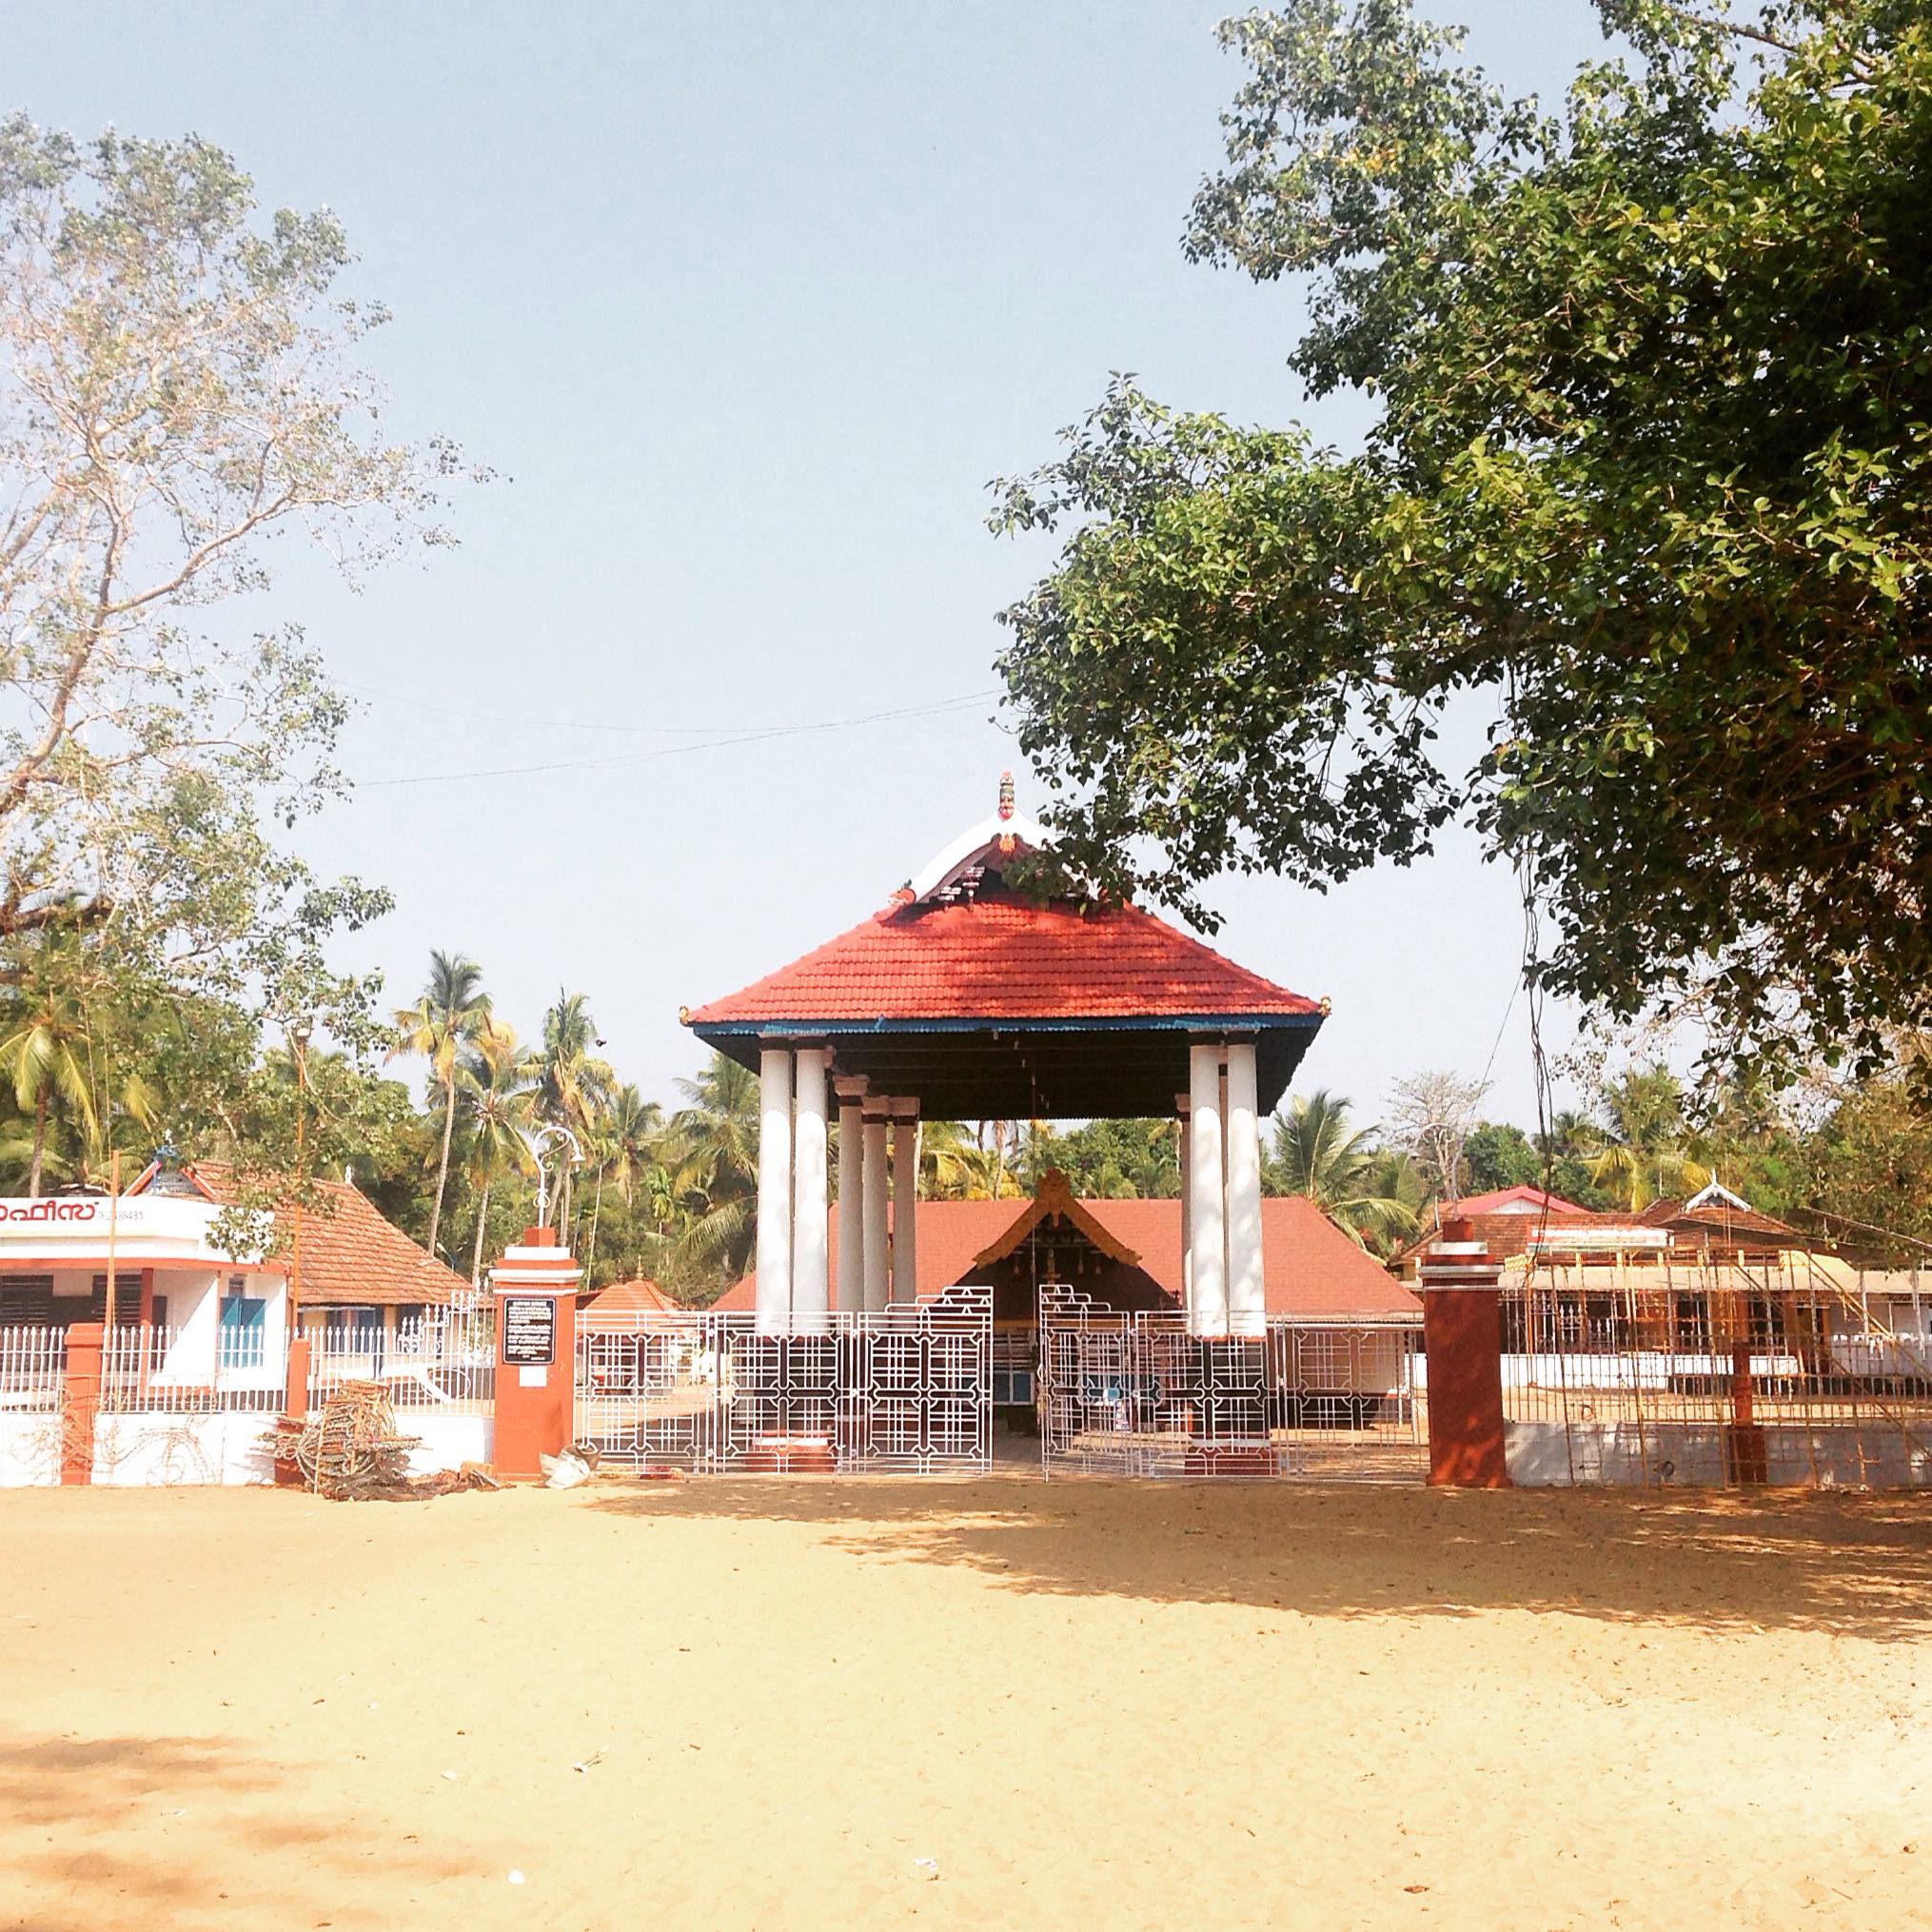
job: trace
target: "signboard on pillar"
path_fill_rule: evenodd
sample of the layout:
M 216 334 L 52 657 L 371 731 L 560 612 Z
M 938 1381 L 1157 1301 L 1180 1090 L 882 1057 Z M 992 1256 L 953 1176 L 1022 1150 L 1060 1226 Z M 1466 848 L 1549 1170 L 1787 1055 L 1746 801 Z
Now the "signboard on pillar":
M 551 1366 L 555 1362 L 556 1301 L 551 1295 L 506 1294 L 503 1300 L 502 1364 L 520 1368 Z

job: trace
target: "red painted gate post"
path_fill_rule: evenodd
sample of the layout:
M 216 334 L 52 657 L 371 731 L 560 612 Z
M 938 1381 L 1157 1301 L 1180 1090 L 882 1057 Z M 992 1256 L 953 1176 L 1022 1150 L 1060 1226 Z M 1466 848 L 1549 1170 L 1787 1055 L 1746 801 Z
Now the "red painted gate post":
M 1441 1238 L 1425 1251 L 1421 1266 L 1431 1486 L 1497 1488 L 1512 1487 L 1506 1462 L 1501 1368 L 1500 1263 L 1491 1259 L 1485 1244 L 1471 1240 L 1469 1222 L 1453 1219 L 1444 1224 Z
M 492 1466 L 499 1474 L 539 1475 L 542 1455 L 558 1453 L 571 1440 L 574 1413 L 576 1293 L 582 1272 L 550 1228 L 531 1227 L 490 1272 L 496 1316 L 495 1389 Z
M 95 1451 L 95 1421 L 102 1385 L 105 1329 L 101 1323 L 77 1323 L 68 1328 L 65 1340 L 64 1404 L 62 1416 L 60 1482 L 64 1487 L 91 1485 Z
M 308 1403 L 308 1390 L 312 1343 L 309 1335 L 295 1336 L 288 1344 L 286 1377 L 284 1417 L 292 1424 L 300 1425 L 306 1422 Z M 277 1487 L 301 1487 L 301 1477 L 298 1466 L 291 1454 L 276 1456 L 274 1467 L 274 1482 Z M 292 1448 L 297 1429 L 281 1434 L 280 1441 Z

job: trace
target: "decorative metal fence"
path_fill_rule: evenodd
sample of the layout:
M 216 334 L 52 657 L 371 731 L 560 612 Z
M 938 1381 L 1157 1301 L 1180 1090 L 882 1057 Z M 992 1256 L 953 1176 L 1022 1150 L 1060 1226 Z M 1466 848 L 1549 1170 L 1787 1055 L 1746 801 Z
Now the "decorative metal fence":
M 1714 1267 L 1666 1275 L 1659 1269 L 1593 1283 L 1575 1270 L 1543 1272 L 1505 1288 L 1502 1303 L 1503 1389 L 1510 1470 L 1518 1482 L 1565 1484 L 1714 1485 L 1775 1484 L 1890 1488 L 1932 1486 L 1932 1340 L 1869 1329 L 1869 1311 L 1822 1273 L 1787 1268 Z
M 763 1334 L 750 1313 L 645 1311 L 588 1321 L 579 1329 L 576 1371 L 576 1434 L 610 1461 L 677 1466 L 700 1472 L 934 1472 L 985 1468 L 991 1457 L 991 1295 L 987 1289 L 953 1290 L 936 1301 L 861 1314 L 833 1313 L 820 1331 Z
M 378 1383 L 397 1412 L 492 1415 L 495 1387 L 495 1315 L 487 1304 L 472 1311 L 441 1310 L 399 1323 L 393 1331 L 355 1324 L 326 1325 L 310 1331 L 309 1400 L 318 1409 L 335 1390 L 347 1383 Z
M 1153 1476 L 1291 1476 L 1340 1480 L 1420 1481 L 1426 1471 L 1426 1413 L 1415 1370 L 1421 1318 L 1271 1317 L 1262 1338 L 1208 1339 L 1192 1334 L 1180 1311 L 1120 1312 L 1098 1305 L 1070 1287 L 1051 1283 L 1041 1289 L 1038 1337 L 1042 1461 L 1048 1475 L 1074 1470 Z

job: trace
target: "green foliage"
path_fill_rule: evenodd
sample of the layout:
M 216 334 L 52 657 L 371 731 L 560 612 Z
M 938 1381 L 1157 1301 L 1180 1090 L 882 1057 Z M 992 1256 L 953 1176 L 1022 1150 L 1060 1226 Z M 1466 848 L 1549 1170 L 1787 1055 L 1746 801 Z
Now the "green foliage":
M 1825 1227 L 1884 1266 L 1925 1266 L 1932 1257 L 1932 1123 L 1919 1103 L 1913 1085 L 1901 1072 L 1843 1089 L 1818 1128 L 1796 1148 L 1793 1162 L 1804 1205 L 1826 1217 Z
M 1002 660 L 1028 756 L 1057 785 L 1066 863 L 1121 891 L 1146 888 L 1210 924 L 1198 889 L 1228 867 L 1268 869 L 1319 887 L 1380 859 L 1411 860 L 1458 815 L 1522 870 L 1556 936 L 1542 982 L 1614 1018 L 1696 1007 L 1719 1059 L 1762 1059 L 1782 1079 L 1804 1055 L 1882 1064 L 1887 1027 L 1932 1020 L 1932 844 L 1921 771 L 1932 709 L 1932 21 L 1906 0 L 1791 0 L 1729 25 L 1661 0 L 1603 0 L 1631 50 L 1585 68 L 1557 115 L 1506 98 L 1402 0 L 1299 0 L 1222 29 L 1250 75 L 1226 121 L 1228 164 L 1195 198 L 1188 251 L 1262 278 L 1307 277 L 1313 319 L 1290 358 L 1312 394 L 1354 385 L 1378 399 L 1380 419 L 1358 455 L 1318 449 L 1302 434 L 1171 412 L 1122 379 L 1039 474 L 1003 485 L 995 526 L 1069 531 L 1055 570 L 1005 616 L 1014 639 Z M 1445 706 L 1463 690 L 1483 691 L 1495 718 L 1488 752 L 1469 770 L 1447 766 L 1433 741 Z
M 1019 1166 L 1026 1190 L 1035 1189 L 1046 1169 L 1056 1168 L 1064 1173 L 1074 1194 L 1097 1198 L 1176 1198 L 1180 1193 L 1178 1124 L 1173 1120 L 1128 1118 L 1094 1120 L 1069 1132 L 1048 1134 L 1035 1130 L 1028 1138 Z
M 1264 1181 L 1270 1192 L 1303 1195 L 1361 1244 L 1386 1255 L 1417 1232 L 1425 1186 L 1412 1159 L 1376 1145 L 1374 1127 L 1352 1129 L 1349 1120 L 1350 1101 L 1318 1089 L 1291 1100 L 1287 1115 L 1274 1117 L 1272 1143 L 1264 1164 Z

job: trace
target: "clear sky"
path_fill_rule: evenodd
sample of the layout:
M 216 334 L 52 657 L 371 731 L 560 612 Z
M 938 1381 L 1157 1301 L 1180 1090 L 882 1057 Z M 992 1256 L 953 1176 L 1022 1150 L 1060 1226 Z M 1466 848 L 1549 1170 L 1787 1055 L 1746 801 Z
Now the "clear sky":
M 1020 760 L 996 716 L 996 618 L 1049 556 L 987 534 L 988 480 L 1035 464 L 1120 368 L 1170 402 L 1272 423 L 1298 416 L 1339 443 L 1360 433 L 1359 404 L 1308 408 L 1283 364 L 1301 314 L 1297 293 L 1185 264 L 1176 238 L 1241 70 L 1212 37 L 1223 7 L 1173 0 L 955 5 L 308 4 L 73 0 L 9 10 L 5 103 L 74 133 L 203 134 L 233 151 L 266 205 L 335 207 L 361 256 L 354 283 L 396 312 L 368 347 L 410 432 L 446 431 L 503 478 L 454 506 L 463 546 L 346 592 L 306 568 L 284 576 L 276 613 L 300 620 L 363 710 L 345 747 L 356 798 L 301 835 L 312 861 L 391 885 L 398 911 L 344 959 L 385 966 L 397 1004 L 415 996 L 431 945 L 478 957 L 504 1013 L 527 1035 L 561 984 L 587 993 L 619 1069 L 660 1096 L 698 1060 L 676 1011 L 730 990 L 854 923 L 993 802 L 998 771 Z M 1340 1090 L 1372 1118 L 1395 1077 L 1431 1066 L 1493 1071 L 1492 1114 L 1534 1117 L 1519 970 L 1520 920 L 1511 881 L 1457 838 L 1432 862 L 1318 897 L 1263 879 L 1228 882 L 1219 945 L 1247 965 L 1335 1005 L 1298 1084 Z M 1499 80 L 1548 97 L 1602 45 L 1587 0 L 1437 0 Z

